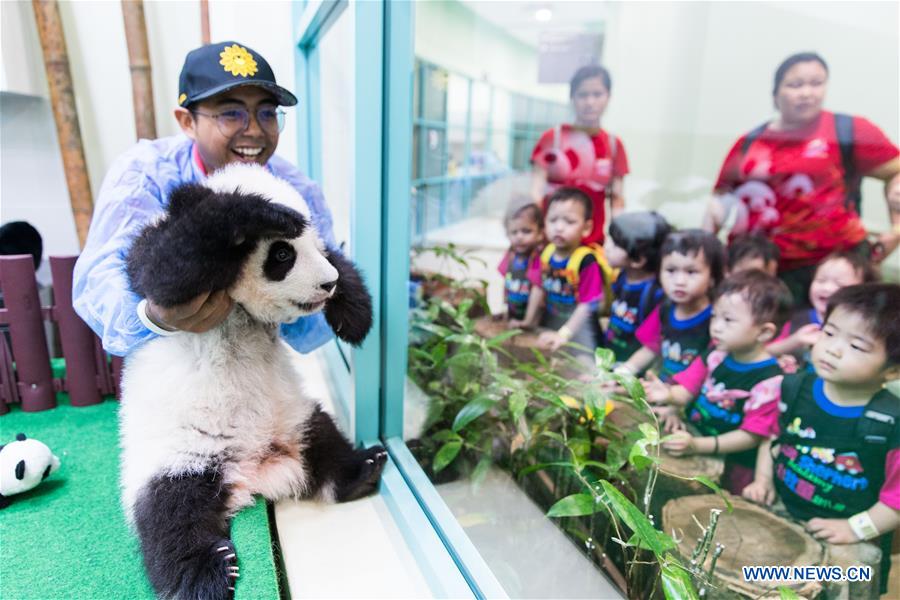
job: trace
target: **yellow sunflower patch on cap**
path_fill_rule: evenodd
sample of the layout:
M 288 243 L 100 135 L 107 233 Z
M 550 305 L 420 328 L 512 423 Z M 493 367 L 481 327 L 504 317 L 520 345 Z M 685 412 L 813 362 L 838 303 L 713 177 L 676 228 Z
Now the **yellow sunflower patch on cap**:
M 219 62 L 224 68 L 225 72 L 229 72 L 234 76 L 239 76 L 246 77 L 255 75 L 258 69 L 257 64 L 252 55 L 244 48 L 234 43 L 232 46 L 226 46 L 219 55 L 221 59 Z
M 178 99 L 178 104 L 181 105 L 184 103 L 187 98 L 187 96 L 185 93 L 181 93 Z

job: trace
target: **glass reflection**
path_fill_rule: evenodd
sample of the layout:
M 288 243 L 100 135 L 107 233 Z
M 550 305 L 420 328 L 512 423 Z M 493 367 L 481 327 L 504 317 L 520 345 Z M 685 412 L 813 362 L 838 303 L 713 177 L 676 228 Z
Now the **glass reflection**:
M 735 493 L 735 515 L 725 530 L 738 532 L 760 509 L 737 499 L 748 480 L 739 476 L 737 456 L 752 466 L 761 437 L 711 426 L 701 408 L 717 397 L 738 423 L 753 421 L 736 397 L 751 397 L 751 386 L 717 372 L 728 346 L 709 351 L 712 294 L 729 232 L 732 257 L 739 252 L 784 276 L 793 268 L 816 271 L 804 258 L 822 258 L 832 246 L 791 254 L 805 225 L 799 216 L 789 244 L 779 238 L 799 203 L 814 211 L 818 167 L 830 173 L 835 199 L 846 197 L 838 141 L 823 87 L 855 98 L 859 89 L 879 89 L 867 107 L 882 129 L 854 121 L 879 147 L 858 175 L 867 175 L 863 205 L 841 208 L 853 230 L 847 239 L 869 252 L 888 279 L 899 279 L 898 266 L 883 260 L 900 238 L 884 231 L 900 214 L 884 210 L 899 189 L 897 68 L 883 82 L 868 81 L 833 39 L 849 39 L 896 67 L 898 33 L 880 22 L 896 22 L 898 8 L 835 2 L 827 8 L 752 4 L 561 2 L 448 2 L 417 3 L 409 362 L 405 437 L 424 469 L 511 597 L 613 597 L 617 592 L 639 598 L 659 596 L 663 579 L 708 589 L 711 560 L 725 585 L 749 552 L 709 523 L 709 509 L 725 506 L 714 494 L 700 501 L 697 516 L 711 534 L 692 531 L 676 540 L 662 531 L 665 519 L 686 523 L 687 499 L 720 487 Z M 772 90 L 751 88 L 794 51 L 797 31 L 841 66 L 804 72 L 807 60 L 786 67 Z M 685 300 L 674 280 L 707 269 L 701 292 Z M 775 145 L 787 144 L 814 184 L 797 179 L 798 162 L 778 170 Z M 779 112 L 750 142 L 735 136 L 766 117 L 773 100 Z M 766 513 L 776 532 L 789 529 L 784 514 Z M 693 230 L 668 239 L 669 231 L 701 228 L 722 230 L 721 242 L 711 234 Z M 818 238 L 833 230 L 822 226 L 803 239 Z M 745 389 L 699 394 L 727 384 Z M 794 295 L 799 304 L 811 298 L 805 288 Z M 889 182 L 886 193 L 869 181 Z M 667 47 L 666 61 L 653 49 Z M 753 42 L 734 45 L 734 35 Z M 813 33 L 810 18 L 823 27 Z

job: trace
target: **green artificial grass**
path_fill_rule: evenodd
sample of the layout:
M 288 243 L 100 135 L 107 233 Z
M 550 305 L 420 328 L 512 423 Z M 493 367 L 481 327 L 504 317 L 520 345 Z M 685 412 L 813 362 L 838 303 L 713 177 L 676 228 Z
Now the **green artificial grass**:
M 35 489 L 13 497 L 9 507 L 0 511 L 0 596 L 3 600 L 75 598 L 107 599 L 134 598 L 155 598 L 144 573 L 136 539 L 128 529 L 120 503 L 118 482 L 119 454 L 117 426 L 118 403 L 112 399 L 90 407 L 71 407 L 66 394 L 58 394 L 58 408 L 35 413 L 25 413 L 17 406 L 0 418 L 0 443 L 10 442 L 20 432 L 45 443 L 61 461 L 61 468 Z M 256 504 L 237 515 L 232 525 L 232 538 L 237 549 L 241 575 L 236 586 L 236 598 L 276 599 L 280 596 L 265 501 L 259 499 Z

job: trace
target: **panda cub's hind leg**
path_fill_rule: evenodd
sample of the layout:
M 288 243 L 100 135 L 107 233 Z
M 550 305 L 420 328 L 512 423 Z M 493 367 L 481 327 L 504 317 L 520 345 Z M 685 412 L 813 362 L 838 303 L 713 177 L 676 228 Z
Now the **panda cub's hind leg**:
M 229 537 L 229 521 L 227 505 L 230 494 L 222 480 L 221 469 L 211 464 L 201 474 L 163 475 L 154 478 L 142 488 L 134 505 L 134 518 L 146 570 L 152 585 L 160 597 L 182 599 L 225 600 L 233 597 L 235 582 L 239 574 L 235 549 Z
M 310 477 L 309 496 L 321 493 L 332 498 L 338 502 L 347 502 L 366 496 L 376 491 L 387 457 L 387 451 L 381 446 L 355 449 L 338 429 L 331 416 L 317 407 L 304 426 L 302 459 L 309 470 Z

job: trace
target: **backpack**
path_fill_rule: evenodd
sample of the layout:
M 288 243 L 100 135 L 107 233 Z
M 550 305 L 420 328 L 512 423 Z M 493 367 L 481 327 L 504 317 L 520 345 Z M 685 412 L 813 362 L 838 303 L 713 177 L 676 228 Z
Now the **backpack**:
M 854 143 L 853 116 L 840 113 L 834 113 L 835 126 L 838 144 L 840 149 L 842 166 L 844 175 L 845 196 L 845 207 L 854 209 L 857 215 L 861 215 L 861 175 L 856 172 L 853 157 Z M 769 125 L 768 121 L 750 131 L 745 137 L 741 149 L 741 155 L 745 156 L 750 147 Z
M 577 289 L 579 281 L 581 263 L 587 255 L 593 255 L 598 264 L 601 273 L 603 288 L 603 301 L 598 313 L 608 314 L 612 301 L 612 282 L 618 273 L 606 262 L 603 248 L 596 244 L 578 246 L 569 258 L 566 271 L 566 279 Z M 550 263 L 551 258 L 556 249 L 555 245 L 550 243 L 543 250 L 540 257 L 542 268 Z
M 893 431 L 900 420 L 900 403 L 894 395 L 889 392 L 882 390 L 873 397 L 868 404 L 862 416 L 857 422 L 853 438 L 865 441 L 867 446 L 873 446 L 879 453 L 888 451 L 883 446 L 887 444 Z M 796 401 L 804 385 L 810 377 L 816 377 L 815 373 L 805 373 L 783 377 L 781 400 L 787 407 L 783 417 L 784 421 L 789 423 L 793 420 Z

